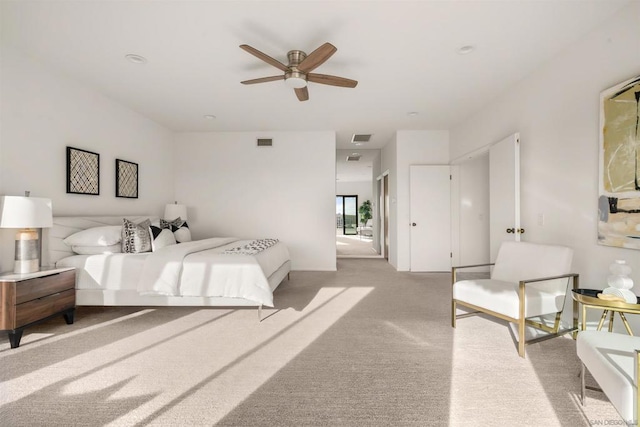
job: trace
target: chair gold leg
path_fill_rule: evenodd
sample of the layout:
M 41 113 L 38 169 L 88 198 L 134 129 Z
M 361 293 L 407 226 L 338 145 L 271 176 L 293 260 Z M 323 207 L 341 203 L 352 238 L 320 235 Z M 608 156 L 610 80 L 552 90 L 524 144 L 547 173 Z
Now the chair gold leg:
M 456 303 L 453 299 L 452 304 L 451 323 L 452 327 L 455 328 L 456 326 Z
M 582 406 L 586 405 L 585 404 L 585 367 L 584 363 L 581 362 L 581 402 Z
M 525 345 L 526 341 L 525 334 L 525 326 L 526 322 L 525 315 L 525 284 L 521 281 L 519 284 L 519 308 L 518 331 L 518 353 L 520 357 L 525 358 Z

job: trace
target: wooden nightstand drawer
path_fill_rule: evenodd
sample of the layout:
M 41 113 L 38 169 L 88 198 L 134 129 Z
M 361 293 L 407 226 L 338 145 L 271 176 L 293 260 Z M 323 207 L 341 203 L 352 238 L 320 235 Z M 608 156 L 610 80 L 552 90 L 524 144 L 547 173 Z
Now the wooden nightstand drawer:
M 15 304 L 20 304 L 49 295 L 75 288 L 75 271 L 67 271 L 57 274 L 44 277 L 40 277 L 22 281 L 16 284 L 15 297 L 16 299 Z
M 24 329 L 33 324 L 59 314 L 63 316 L 66 324 L 73 324 L 75 312 L 75 268 L 55 268 L 47 267 L 33 273 L 0 273 L 0 330 L 8 331 L 11 349 L 19 346 Z
M 62 292 L 47 296 L 21 304 L 16 306 L 16 323 L 13 329 L 20 327 L 58 313 L 75 306 L 75 289 L 71 289 Z

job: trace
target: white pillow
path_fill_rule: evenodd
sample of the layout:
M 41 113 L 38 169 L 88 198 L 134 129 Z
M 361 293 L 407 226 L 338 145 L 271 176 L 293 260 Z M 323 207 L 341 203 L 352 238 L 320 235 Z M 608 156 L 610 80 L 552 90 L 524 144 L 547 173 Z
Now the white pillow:
M 116 244 L 107 246 L 79 246 L 75 245 L 71 247 L 74 253 L 82 255 L 90 255 L 112 253 L 121 253 L 122 251 L 120 242 Z
M 122 226 L 100 226 L 102 227 L 97 227 L 86 229 L 71 235 L 64 239 L 63 242 L 69 246 L 110 246 L 120 243 L 122 239 Z

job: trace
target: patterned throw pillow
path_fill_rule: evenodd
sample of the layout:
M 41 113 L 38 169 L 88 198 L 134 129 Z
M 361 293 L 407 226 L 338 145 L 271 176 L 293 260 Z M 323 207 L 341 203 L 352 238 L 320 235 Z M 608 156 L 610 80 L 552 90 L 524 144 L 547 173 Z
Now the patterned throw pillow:
M 150 221 L 148 218 L 139 224 L 137 224 L 125 218 L 123 219 L 122 240 L 122 252 L 127 253 L 135 253 L 150 252 L 152 248 L 151 245 L 151 240 L 149 228 L 150 228 Z
M 150 230 L 152 241 L 152 251 L 156 251 L 162 248 L 170 245 L 174 245 L 177 243 L 173 233 L 169 228 L 162 228 L 152 225 L 151 224 Z
M 165 228 L 169 229 L 173 232 L 175 239 L 178 243 L 187 242 L 192 240 L 190 231 L 187 222 L 178 217 L 177 219 L 171 220 L 160 219 L 160 228 Z

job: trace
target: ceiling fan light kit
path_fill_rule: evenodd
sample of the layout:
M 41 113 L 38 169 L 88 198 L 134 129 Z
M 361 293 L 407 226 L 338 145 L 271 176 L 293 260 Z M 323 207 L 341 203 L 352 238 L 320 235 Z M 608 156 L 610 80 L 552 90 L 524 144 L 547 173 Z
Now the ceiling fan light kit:
M 288 65 L 283 64 L 277 60 L 246 44 L 240 45 L 242 49 L 271 65 L 283 71 L 283 75 L 264 77 L 240 82 L 246 85 L 251 84 L 262 83 L 280 80 L 284 80 L 287 86 L 294 89 L 296 95 L 300 101 L 305 101 L 309 99 L 307 84 L 310 82 L 341 87 L 353 88 L 357 86 L 357 81 L 341 77 L 321 74 L 312 73 L 310 72 L 328 60 L 337 50 L 331 43 L 325 43 L 308 55 L 304 51 L 296 50 L 289 51 L 287 55 L 288 61 Z

